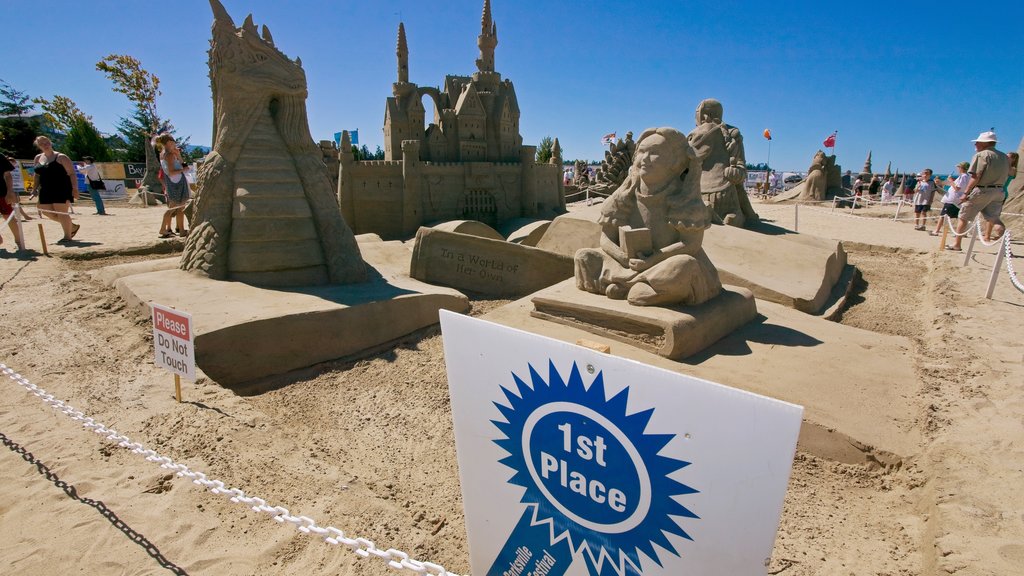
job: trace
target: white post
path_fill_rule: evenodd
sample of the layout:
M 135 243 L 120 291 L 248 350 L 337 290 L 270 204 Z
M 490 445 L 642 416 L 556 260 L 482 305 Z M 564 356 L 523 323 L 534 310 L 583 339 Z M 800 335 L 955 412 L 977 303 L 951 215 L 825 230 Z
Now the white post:
M 795 203 L 797 204 L 794 204 L 794 232 L 798 232 L 799 209 L 799 203 Z
M 900 212 L 904 203 L 904 199 L 900 198 L 897 207 L 894 218 L 894 221 L 898 221 Z
M 15 240 L 19 250 L 26 251 L 25 236 L 22 223 L 21 209 L 20 204 L 13 205 L 15 220 L 17 227 L 19 238 Z
M 832 207 L 830 213 L 834 213 L 838 199 L 838 196 L 837 196 L 833 198 Z
M 993 294 L 998 277 L 1003 264 L 1006 243 L 1004 239 L 1004 243 L 1001 243 L 997 251 L 996 260 L 992 270 L 987 290 L 985 295 L 986 299 L 991 299 Z
M 852 214 L 855 210 L 858 196 L 857 198 L 856 194 L 855 194 L 852 201 L 851 206 L 850 213 Z

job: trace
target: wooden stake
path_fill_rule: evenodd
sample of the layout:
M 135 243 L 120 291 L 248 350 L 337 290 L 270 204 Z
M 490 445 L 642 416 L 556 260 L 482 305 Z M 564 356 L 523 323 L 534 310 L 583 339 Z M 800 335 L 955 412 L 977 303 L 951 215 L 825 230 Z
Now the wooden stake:
M 609 345 L 590 340 L 584 339 L 578 339 L 576 343 L 578 345 L 584 347 L 604 353 L 610 353 L 611 349 Z
M 174 375 L 175 389 L 176 399 L 178 403 L 182 403 L 181 384 L 180 375 L 176 374 Z
M 939 251 L 944 251 L 946 247 L 947 238 L 948 234 L 948 230 L 949 226 L 943 221 L 943 231 L 941 237 L 940 245 L 939 247 Z
M 38 230 L 41 243 L 42 247 L 42 251 L 44 255 L 48 256 L 48 250 L 44 232 L 44 228 L 42 223 L 38 223 Z

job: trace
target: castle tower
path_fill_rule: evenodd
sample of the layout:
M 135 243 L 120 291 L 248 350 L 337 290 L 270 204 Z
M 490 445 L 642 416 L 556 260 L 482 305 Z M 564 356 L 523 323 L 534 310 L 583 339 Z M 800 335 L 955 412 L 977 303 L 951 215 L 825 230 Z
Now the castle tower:
M 398 62 L 398 84 L 409 83 L 408 62 L 408 56 L 409 54 L 404 26 L 404 23 L 400 22 L 398 30 L 398 36 L 396 53 Z
M 385 160 L 402 160 L 401 143 L 407 139 L 422 139 L 424 127 L 424 112 L 422 104 L 417 96 L 418 86 L 409 82 L 408 65 L 409 53 L 404 24 L 399 22 L 396 49 L 398 77 L 393 86 L 393 96 L 387 99 L 384 128 L 385 152 Z
M 490 0 L 484 0 L 483 11 L 481 23 L 481 33 L 478 37 L 477 43 L 480 51 L 480 55 L 476 62 L 479 72 L 495 72 L 495 49 L 498 43 L 497 28 L 492 18 L 491 11 Z

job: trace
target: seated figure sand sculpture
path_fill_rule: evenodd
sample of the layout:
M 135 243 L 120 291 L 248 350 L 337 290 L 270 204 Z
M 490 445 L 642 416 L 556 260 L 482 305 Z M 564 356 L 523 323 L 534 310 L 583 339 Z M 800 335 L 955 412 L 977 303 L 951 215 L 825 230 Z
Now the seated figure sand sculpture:
M 741 227 L 749 227 L 759 222 L 759 217 L 753 209 L 744 188 L 747 171 L 742 136 L 738 128 L 724 123 L 722 103 L 714 99 L 704 99 L 696 109 L 696 128 L 689 134 L 689 141 L 700 159 L 702 172 L 701 189 L 705 202 L 714 213 L 715 222 Z
M 259 33 L 250 15 L 239 29 L 218 0 L 210 0 L 215 17 L 209 59 L 214 105 L 214 146 L 198 173 L 193 228 L 183 252 L 180 268 L 220 280 L 235 280 L 263 286 L 287 286 L 358 283 L 367 279 L 367 271 L 352 232 L 344 221 L 321 152 L 309 133 L 305 104 L 307 93 L 305 74 L 298 59 L 292 61 L 276 48 L 266 25 Z
M 698 305 L 720 294 L 721 286 L 716 270 L 702 249 L 703 233 L 710 225 L 707 210 L 701 198 L 701 173 L 700 162 L 684 134 L 672 128 L 647 129 L 638 139 L 634 161 L 626 179 L 604 204 L 599 221 L 603 230 L 600 240 L 600 249 L 581 248 L 575 255 L 575 280 L 579 289 L 617 299 L 627 299 L 630 304 L 641 306 Z
M 827 159 L 825 154 L 822 150 L 818 150 L 813 157 L 811 165 L 808 170 L 808 174 L 804 182 L 804 190 L 801 194 L 801 199 L 822 200 L 826 199 L 827 184 L 826 165 Z

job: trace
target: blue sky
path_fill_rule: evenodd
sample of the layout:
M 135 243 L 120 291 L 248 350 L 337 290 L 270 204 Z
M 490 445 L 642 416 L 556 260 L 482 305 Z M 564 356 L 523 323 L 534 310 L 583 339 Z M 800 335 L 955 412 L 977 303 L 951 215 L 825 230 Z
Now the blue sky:
M 491 0 L 498 31 L 496 69 L 514 82 L 522 111 L 521 130 L 525 143 L 536 144 L 544 135 L 558 136 L 568 159 L 602 157 L 601 135 L 666 125 L 690 131 L 697 103 L 710 96 L 723 101 L 726 121 L 744 131 L 748 162 L 766 162 L 770 148 L 760 132 L 772 129 L 771 164 L 781 170 L 805 170 L 825 137 L 838 129 L 837 155 L 844 169 L 859 170 L 871 149 L 876 170 L 931 168 L 944 173 L 973 153 L 971 138 L 995 126 L 1004 150 L 1016 149 L 1024 133 L 1024 59 L 1020 46 L 1024 6 L 1019 1 L 989 4 L 896 2 L 876 3 L 681 1 L 629 2 L 518 2 Z M 160 112 L 195 144 L 210 144 L 212 114 L 206 57 L 212 16 L 207 0 L 180 0 L 168 5 L 105 0 L 50 0 L 44 3 L 5 2 L 4 57 L 0 78 L 33 96 L 65 95 L 76 101 L 104 132 L 131 108 L 93 65 L 109 53 L 130 53 L 161 78 Z M 309 118 L 314 139 L 329 139 L 336 130 L 359 128 L 361 144 L 381 145 L 384 104 L 396 75 L 395 44 L 399 13 L 405 22 L 410 50 L 410 81 L 436 87 L 446 75 L 474 72 L 482 0 L 463 1 L 221 0 L 239 25 L 251 11 L 257 23 L 271 27 L 277 47 L 290 57 L 301 57 L 309 83 Z

